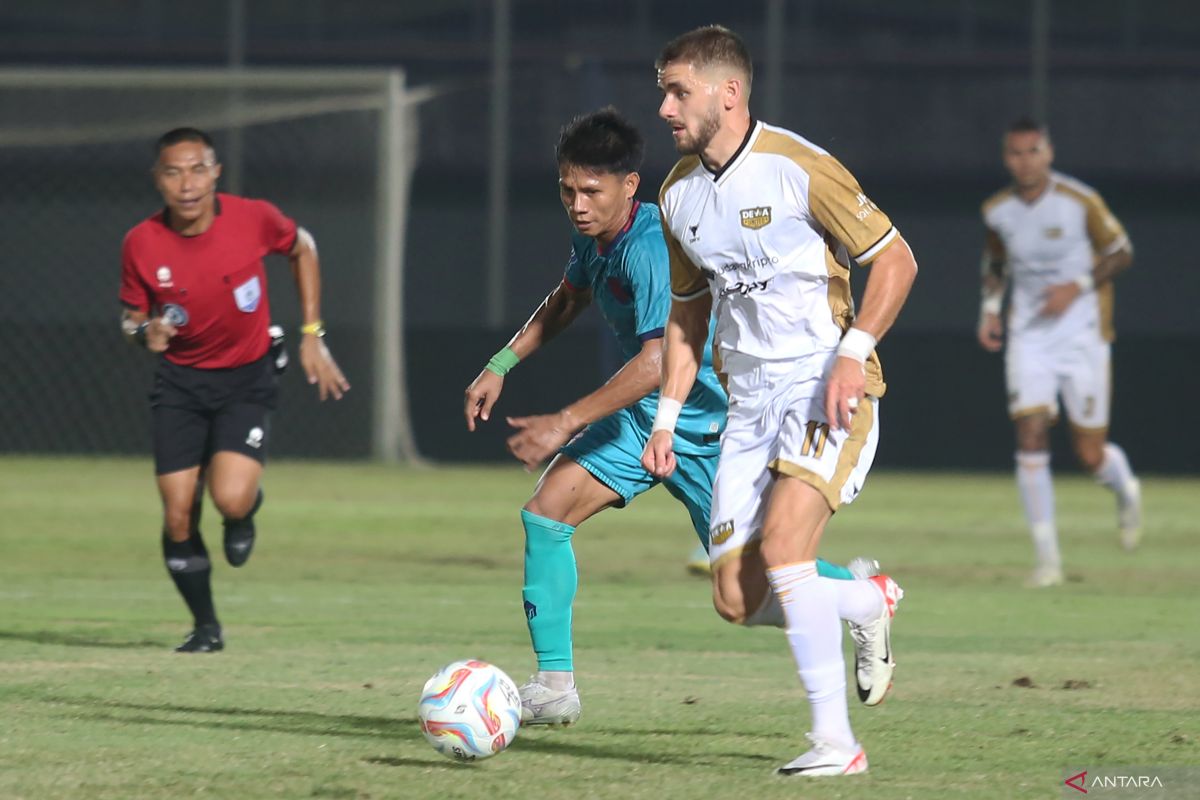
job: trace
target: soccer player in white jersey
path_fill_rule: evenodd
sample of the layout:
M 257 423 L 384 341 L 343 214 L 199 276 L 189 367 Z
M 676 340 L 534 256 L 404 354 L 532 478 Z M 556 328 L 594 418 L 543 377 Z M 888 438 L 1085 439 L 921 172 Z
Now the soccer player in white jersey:
M 849 724 L 839 618 L 849 621 L 856 648 L 856 674 L 860 699 L 869 706 L 881 702 L 891 683 L 890 620 L 902 592 L 888 576 L 836 582 L 818 576 L 813 564 L 823 531 L 834 511 L 857 496 L 873 459 L 877 441 L 877 407 L 885 388 L 874 344 L 891 328 L 918 271 L 911 250 L 888 220 L 836 158 L 796 134 L 754 120 L 749 113 L 752 63 L 742 39 L 725 28 L 710 25 L 685 34 L 666 45 L 656 64 L 663 100 L 658 113 L 670 126 L 681 159 L 662 186 L 660 204 L 671 263 L 673 301 L 666 334 L 661 397 L 642 462 L 653 475 L 669 475 L 676 463 L 670 431 L 699 368 L 709 315 L 715 307 L 721 371 L 727 376 L 730 403 L 714 490 L 710 537 L 715 605 L 722 618 L 745 625 L 768 615 L 780 615 L 812 709 L 811 749 L 778 770 L 785 775 L 844 775 L 866 771 L 867 759 Z M 850 260 L 872 265 L 860 315 L 856 315 L 849 288 Z
M 992 353 L 1001 350 L 1006 326 L 1000 315 L 1007 282 L 1013 285 L 1007 321 L 1006 375 L 1010 414 L 1016 425 L 1016 478 L 1039 562 L 1029 582 L 1035 588 L 1061 584 L 1063 579 L 1056 529 L 1047 429 L 1057 417 L 1060 395 L 1070 421 L 1074 449 L 1082 466 L 1116 495 L 1121 544 L 1130 551 L 1137 546 L 1141 533 L 1141 488 L 1121 447 L 1107 440 L 1110 396 L 1110 343 L 1112 339 L 1113 278 L 1132 264 L 1132 247 L 1123 227 L 1093 188 L 1052 170 L 1053 149 L 1047 130 L 1032 119 L 1020 119 L 1004 135 L 1002 158 L 1014 182 L 984 202 L 982 212 L 986 229 L 979 342 Z

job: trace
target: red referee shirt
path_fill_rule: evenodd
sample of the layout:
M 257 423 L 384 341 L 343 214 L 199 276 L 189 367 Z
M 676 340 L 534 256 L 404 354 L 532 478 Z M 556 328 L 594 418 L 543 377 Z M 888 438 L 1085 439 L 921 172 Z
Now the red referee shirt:
M 262 259 L 269 253 L 289 254 L 296 240 L 297 224 L 269 202 L 218 193 L 213 224 L 203 234 L 187 237 L 173 231 L 166 222 L 164 209 L 128 231 L 122 250 L 122 282 L 119 299 L 128 308 L 158 316 L 168 304 L 180 306 L 187 317 L 164 355 L 175 364 L 206 369 L 237 367 L 262 358 L 269 346 L 269 314 L 266 277 Z

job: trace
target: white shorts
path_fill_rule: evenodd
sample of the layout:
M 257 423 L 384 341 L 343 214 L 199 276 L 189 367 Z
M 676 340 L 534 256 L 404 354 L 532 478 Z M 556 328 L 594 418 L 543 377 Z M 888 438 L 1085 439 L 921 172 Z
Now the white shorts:
M 830 430 L 824 410 L 825 385 L 823 369 L 812 370 L 811 365 L 790 365 L 777 362 L 764 362 L 743 371 L 726 359 L 724 369 L 729 380 L 730 404 L 714 486 L 710 533 L 710 561 L 715 565 L 741 551 L 750 541 L 759 538 L 774 472 L 801 479 L 821 492 L 832 511 L 856 499 L 874 460 L 878 439 L 878 400 L 865 397 L 854 416 L 850 430 Z
M 1050 344 L 1041 339 L 1014 337 L 1006 351 L 1006 376 L 1010 416 L 1014 419 L 1038 413 L 1047 413 L 1053 419 L 1058 418 L 1060 394 L 1069 420 L 1075 428 L 1101 430 L 1108 428 L 1111 391 L 1111 348 L 1109 343 L 1099 340 Z

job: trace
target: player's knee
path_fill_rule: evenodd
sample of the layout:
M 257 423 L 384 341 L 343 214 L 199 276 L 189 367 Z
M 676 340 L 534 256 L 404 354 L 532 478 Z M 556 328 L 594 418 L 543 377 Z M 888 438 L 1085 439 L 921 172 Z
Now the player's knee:
M 1049 446 L 1049 418 L 1040 414 L 1018 419 L 1016 423 L 1017 450 L 1028 452 L 1039 452 L 1046 451 Z
M 177 507 L 170 506 L 164 510 L 164 529 L 168 537 L 173 541 L 179 542 L 186 541 L 191 533 L 191 506 L 182 506 Z
M 560 503 L 549 501 L 539 493 L 533 496 L 523 507 L 524 511 L 537 516 L 557 522 L 567 522 L 571 509 L 565 507 Z
M 1104 459 L 1104 455 L 1102 446 L 1097 446 L 1090 444 L 1077 445 L 1076 450 L 1077 456 L 1081 466 L 1087 471 L 1093 473 L 1100 469 Z
M 222 517 L 229 519 L 243 519 L 251 513 L 257 497 L 257 486 L 243 487 L 218 487 L 214 486 L 211 493 L 212 499 Z
M 768 526 L 764 526 L 760 552 L 764 567 L 771 567 L 785 565 L 797 561 L 794 537 L 790 535 L 791 531 L 782 530 L 776 531 L 771 530 Z
M 1047 431 L 1027 431 L 1019 434 L 1017 438 L 1017 450 L 1024 452 L 1043 452 L 1047 450 L 1049 446 L 1048 439 L 1049 439 Z
M 744 597 L 735 580 L 731 586 L 729 580 L 722 580 L 722 576 L 718 573 L 713 584 L 713 602 L 714 608 L 720 617 L 729 623 L 741 625 L 745 623 L 747 615 Z
M 743 604 L 739 602 L 731 602 L 718 592 L 714 591 L 713 600 L 714 609 L 722 619 L 730 623 L 738 625 L 745 624 L 746 618 L 746 611 Z
M 540 517 L 547 517 L 548 510 L 539 495 L 535 494 L 523 507 L 524 511 Z

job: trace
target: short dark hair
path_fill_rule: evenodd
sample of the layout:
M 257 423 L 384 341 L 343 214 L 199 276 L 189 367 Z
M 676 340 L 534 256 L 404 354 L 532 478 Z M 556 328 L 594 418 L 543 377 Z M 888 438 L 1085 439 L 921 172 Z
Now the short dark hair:
M 1040 134 L 1049 141 L 1049 132 L 1048 127 L 1031 116 L 1027 115 L 1023 115 L 1010 123 L 1005 134 L 1014 133 L 1023 133 L 1036 132 Z
M 196 142 L 201 143 L 215 152 L 215 147 L 212 139 L 205 131 L 192 127 L 179 127 L 166 132 L 157 139 L 155 146 L 155 153 L 156 157 L 166 148 L 182 142 Z
M 641 167 L 644 154 L 644 140 L 637 128 L 611 105 L 599 110 L 576 117 L 561 129 L 555 151 L 557 163 L 560 167 L 567 164 L 584 167 L 619 175 L 637 172 Z
M 720 64 L 734 67 L 745 73 L 748 85 L 752 82 L 753 68 L 749 50 L 740 36 L 722 25 L 708 25 L 684 33 L 668 43 L 661 51 L 655 63 L 656 70 L 663 70 L 668 63 L 687 62 L 700 69 L 716 64 Z

